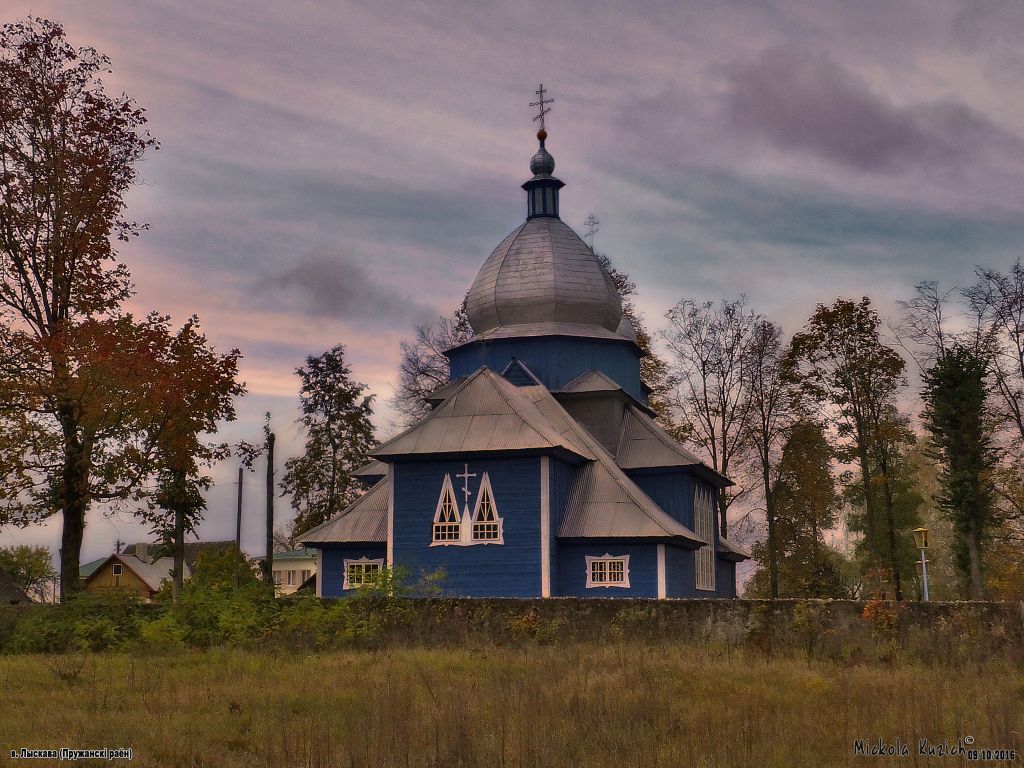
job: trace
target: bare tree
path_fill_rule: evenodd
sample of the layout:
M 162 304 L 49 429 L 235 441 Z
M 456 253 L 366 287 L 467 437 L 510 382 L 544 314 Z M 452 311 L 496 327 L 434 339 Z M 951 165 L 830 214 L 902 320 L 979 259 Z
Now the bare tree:
M 402 360 L 400 364 L 398 388 L 389 402 L 400 415 L 402 423 L 407 426 L 418 422 L 429 413 L 430 407 L 426 401 L 426 396 L 450 380 L 450 363 L 444 352 L 468 340 L 473 336 L 466 312 L 465 299 L 458 309 L 449 316 L 443 316 L 431 323 L 417 326 L 415 339 L 411 342 L 403 341 L 401 345 Z
M 711 302 L 700 303 L 687 299 L 681 301 L 666 314 L 670 325 L 661 333 L 671 353 L 670 365 L 677 384 L 672 403 L 694 442 L 705 452 L 714 471 L 727 476 L 748 458 L 752 440 L 751 431 L 754 421 L 750 387 L 745 379 L 750 367 L 749 356 L 755 329 L 762 318 L 747 308 L 747 297 L 724 301 L 717 306 Z M 720 534 L 728 535 L 728 509 L 747 489 L 742 489 L 737 493 L 719 493 Z
M 979 282 L 963 291 L 979 333 L 991 352 L 991 365 L 996 387 L 1004 404 L 1003 415 L 1007 424 L 1024 440 L 1024 264 L 1019 258 L 1007 274 L 980 267 L 976 270 Z
M 767 534 L 766 550 L 768 563 L 770 594 L 773 599 L 779 596 L 779 547 L 776 505 L 776 486 L 781 459 L 782 449 L 794 420 L 788 388 L 782 377 L 781 360 L 783 351 L 781 326 L 760 317 L 755 323 L 746 359 L 746 380 L 749 391 L 751 414 L 750 440 L 755 452 L 764 499 Z

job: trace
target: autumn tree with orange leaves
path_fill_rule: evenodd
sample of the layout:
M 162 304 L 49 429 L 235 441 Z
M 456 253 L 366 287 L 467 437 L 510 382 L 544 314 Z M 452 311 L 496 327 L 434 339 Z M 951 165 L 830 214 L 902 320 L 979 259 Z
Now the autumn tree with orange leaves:
M 216 431 L 218 421 L 234 418 L 232 399 L 245 391 L 237 379 L 237 350 L 221 356 L 209 347 L 194 317 L 175 332 L 168 317 L 154 313 L 139 319 L 121 309 L 134 290 L 126 266 L 118 262 L 114 244 L 136 237 L 145 226 L 124 218 L 125 194 L 137 179 L 136 164 L 158 145 L 146 129 L 145 113 L 129 97 L 107 95 L 100 77 L 109 71 L 109 60 L 93 49 L 72 47 L 59 23 L 32 18 L 0 29 L 0 521 L 28 525 L 58 513 L 62 514 L 61 593 L 66 597 L 79 590 L 79 561 L 87 511 L 97 502 L 139 503 L 149 497 L 160 510 L 178 502 L 197 504 L 191 492 L 204 483 L 201 467 L 215 457 L 216 449 L 202 443 L 202 436 Z

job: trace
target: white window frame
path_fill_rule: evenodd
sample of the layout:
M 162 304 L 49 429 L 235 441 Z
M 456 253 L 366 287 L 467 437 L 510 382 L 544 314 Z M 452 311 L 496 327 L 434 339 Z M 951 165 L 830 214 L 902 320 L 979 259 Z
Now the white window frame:
M 290 568 L 287 572 L 286 586 L 295 586 L 295 571 Z
M 607 552 L 601 556 L 585 556 L 586 568 L 586 588 L 630 588 L 629 555 L 612 555 Z M 621 566 L 621 579 L 613 581 L 610 577 L 613 568 L 617 570 Z M 603 569 L 604 575 L 603 580 L 594 581 L 595 564 L 598 571 Z
M 472 528 L 471 540 L 473 544 L 503 544 L 503 519 L 499 515 L 488 473 L 484 472 L 482 478 L 470 524 Z M 489 521 L 483 521 L 479 519 L 483 511 L 483 503 L 485 499 L 489 502 L 491 511 L 494 519 Z M 486 526 L 488 533 L 493 532 L 492 536 L 484 537 L 478 537 L 478 526 Z
M 370 572 L 380 574 L 384 568 L 384 558 L 369 558 L 364 556 L 363 558 L 355 559 L 351 559 L 347 558 L 343 559 L 343 589 L 346 590 L 362 588 L 370 585 L 366 580 L 367 570 L 373 566 Z M 350 579 L 350 575 L 354 575 L 357 570 L 362 574 L 359 582 L 355 583 Z
M 431 529 L 431 546 L 444 546 L 459 545 L 463 539 L 462 529 L 465 521 L 460 513 L 450 474 L 446 473 L 438 499 Z M 455 521 L 445 519 L 442 512 L 445 506 L 446 499 L 450 499 L 454 511 Z M 443 530 L 445 537 L 439 538 L 439 530 Z
M 116 562 L 112 564 L 112 576 L 119 576 L 123 575 L 123 566 L 121 562 Z
M 695 488 L 694 503 L 694 532 L 709 543 L 694 551 L 695 575 L 695 585 L 697 590 L 706 591 L 715 591 L 716 587 L 715 560 L 715 509 L 713 490 L 699 483 Z

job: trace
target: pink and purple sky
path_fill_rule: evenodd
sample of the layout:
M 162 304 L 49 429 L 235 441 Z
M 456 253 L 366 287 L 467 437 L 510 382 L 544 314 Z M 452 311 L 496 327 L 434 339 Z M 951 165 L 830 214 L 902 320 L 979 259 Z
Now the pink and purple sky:
M 1018 0 L 659 2 L 466 2 L 396 3 L 140 0 L 5 0 L 1 22 L 36 15 L 62 21 L 73 43 L 94 46 L 113 59 L 108 89 L 126 92 L 147 109 L 152 133 L 163 145 L 142 164 L 142 183 L 129 194 L 129 215 L 153 228 L 120 252 L 138 283 L 134 309 L 168 311 L 179 321 L 195 311 L 218 348 L 239 347 L 249 393 L 224 436 L 258 438 L 263 412 L 273 412 L 282 460 L 297 451 L 295 369 L 307 356 L 344 342 L 356 377 L 377 394 L 381 435 L 394 427 L 385 402 L 393 392 L 400 342 L 419 323 L 454 309 L 490 251 L 525 216 L 522 183 L 535 145 L 529 103 L 540 80 L 555 99 L 547 141 L 563 180 L 562 217 L 579 232 L 591 211 L 602 220 L 596 246 L 638 282 L 640 308 L 656 331 L 666 310 L 679 299 L 750 295 L 752 305 L 795 331 L 819 302 L 868 294 L 886 314 L 922 280 L 967 284 L 977 263 L 1005 270 L 1021 253 L 1024 229 L 1024 5 Z M 106 554 L 114 542 L 148 538 L 129 515 L 94 511 L 88 523 L 83 561 Z M 218 467 L 202 538 L 232 538 L 235 466 Z M 243 547 L 261 554 L 262 478 L 248 475 Z M 28 530 L 0 529 L 0 545 L 25 542 L 58 547 L 60 526 L 58 519 Z M 282 499 L 278 517 L 291 515 Z

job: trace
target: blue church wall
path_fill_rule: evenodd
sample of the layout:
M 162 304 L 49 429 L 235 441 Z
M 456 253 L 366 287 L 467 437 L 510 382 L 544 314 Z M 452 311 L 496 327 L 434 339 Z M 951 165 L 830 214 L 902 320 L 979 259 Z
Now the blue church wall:
M 736 585 L 736 563 L 716 558 L 716 591 L 718 597 L 729 598 L 734 598 L 737 596 Z
M 386 559 L 386 544 L 382 543 L 362 543 L 326 544 L 322 546 L 321 568 L 317 575 L 321 585 L 321 594 L 325 597 L 339 597 L 351 594 L 354 590 L 343 590 L 345 570 L 344 571 L 344 559 Z
M 514 357 L 522 360 L 549 390 L 558 390 L 580 375 L 592 369 L 600 370 L 621 386 L 628 393 L 641 402 L 646 402 L 646 396 L 641 386 L 639 353 L 631 343 L 611 340 L 565 337 L 528 337 L 524 338 L 502 339 L 469 344 L 448 353 L 452 379 L 468 376 L 484 365 L 500 374 Z
M 559 545 L 558 592 L 559 596 L 615 598 L 657 598 L 657 543 L 649 544 L 598 542 L 585 544 L 567 543 Z M 615 587 L 599 587 L 587 588 L 587 556 L 599 557 L 607 554 L 614 556 L 629 555 L 629 588 Z
M 693 515 L 693 508 L 696 484 L 700 483 L 714 492 L 714 488 L 695 479 L 686 469 L 670 468 L 671 469 L 639 470 L 628 470 L 627 475 L 657 504 L 667 513 L 676 520 L 692 530 L 694 522 Z
M 502 519 L 503 544 L 489 544 L 432 546 L 432 526 L 445 475 L 450 474 L 460 511 L 464 508 L 463 480 L 455 475 L 464 472 L 465 461 L 396 462 L 393 466 L 394 498 L 394 565 L 408 569 L 413 587 L 420 575 L 445 570 L 445 576 L 440 584 L 444 593 L 453 596 L 482 597 L 537 597 L 541 596 L 540 497 L 541 457 L 531 456 L 469 460 L 469 472 L 477 475 L 470 479 L 470 511 L 474 507 L 484 471 L 488 473 L 498 516 Z
M 666 596 L 672 598 L 691 598 L 711 595 L 712 593 L 696 590 L 695 562 L 694 551 L 671 545 L 666 545 Z
M 567 506 L 570 492 L 575 476 L 576 470 L 572 465 L 554 458 L 550 458 L 550 496 L 551 552 L 550 557 L 551 595 L 561 595 L 559 584 L 559 570 L 560 548 L 558 544 L 557 534 L 562 520 L 562 516 Z

